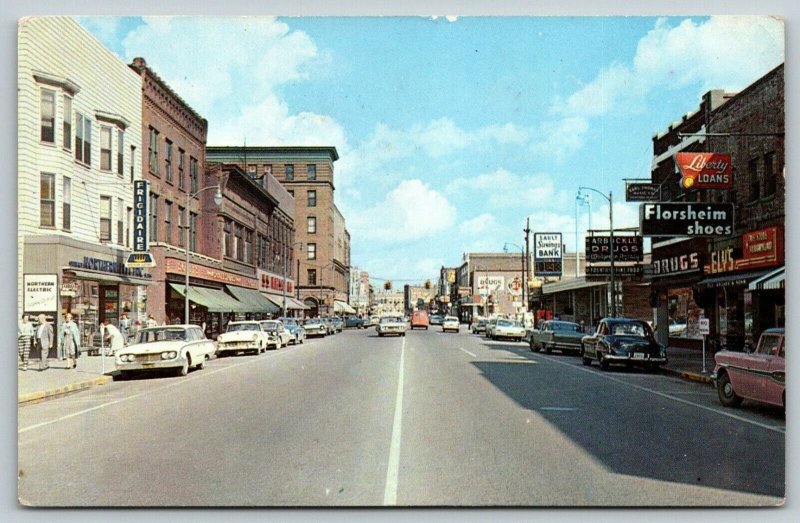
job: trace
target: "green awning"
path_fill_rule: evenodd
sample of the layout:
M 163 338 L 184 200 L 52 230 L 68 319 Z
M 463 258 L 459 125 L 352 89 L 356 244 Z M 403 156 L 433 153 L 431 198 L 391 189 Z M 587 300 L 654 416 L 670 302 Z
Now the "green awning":
M 249 307 L 248 312 L 261 313 L 267 313 L 274 314 L 279 312 L 280 308 L 264 297 L 258 290 L 229 285 L 227 288 L 234 296 L 238 300 Z
M 188 299 L 192 302 L 207 308 L 209 312 L 251 312 L 249 307 L 245 304 L 229 296 L 223 291 L 204 287 L 190 286 Z M 185 286 L 181 284 L 170 283 L 171 287 L 183 297 Z

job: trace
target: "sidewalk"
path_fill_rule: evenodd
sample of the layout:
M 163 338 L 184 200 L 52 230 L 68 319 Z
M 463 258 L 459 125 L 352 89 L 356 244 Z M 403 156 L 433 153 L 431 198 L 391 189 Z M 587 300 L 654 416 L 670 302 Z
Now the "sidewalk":
M 702 359 L 702 351 L 693 349 L 667 347 L 668 364 L 662 368 L 664 373 L 674 375 L 689 380 L 703 383 L 712 384 L 711 375 L 714 369 L 715 365 L 712 351 L 706 348 L 705 361 L 705 365 L 706 373 L 702 373 L 703 366 Z
M 79 358 L 76 369 L 66 368 L 66 361 L 61 361 L 54 359 L 49 360 L 49 368 L 41 372 L 37 371 L 39 360 L 30 360 L 27 372 L 23 371 L 18 359 L 18 400 L 19 404 L 82 390 L 112 381 L 111 373 L 114 369 L 114 358 L 109 356 L 102 358 L 98 356 L 88 356 L 84 354 Z

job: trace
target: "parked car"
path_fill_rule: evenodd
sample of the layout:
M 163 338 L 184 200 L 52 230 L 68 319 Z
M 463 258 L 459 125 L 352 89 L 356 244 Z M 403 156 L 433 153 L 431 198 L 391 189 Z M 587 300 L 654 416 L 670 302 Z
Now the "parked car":
M 118 375 L 114 379 L 124 379 L 135 373 L 156 370 L 171 370 L 182 376 L 186 375 L 191 367 L 202 369 L 207 361 L 216 350 L 214 342 L 206 338 L 200 327 L 195 325 L 170 325 L 139 330 L 132 344 L 118 351 L 116 355 L 115 365 Z
M 513 339 L 517 341 L 521 341 L 524 334 L 524 328 L 520 322 L 508 319 L 498 318 L 492 329 L 492 334 L 491 338 L 496 340 L 501 338 L 508 339 Z
M 344 321 L 344 328 L 356 328 L 361 329 L 366 328 L 366 320 L 362 318 L 355 316 L 347 316 Z
M 427 330 L 430 324 L 430 319 L 428 315 L 427 311 L 421 310 L 417 310 L 412 313 L 410 320 L 410 327 L 412 330 L 418 327 Z
M 382 337 L 386 335 L 395 334 L 401 336 L 405 336 L 406 324 L 402 317 L 403 316 L 382 316 L 376 328 L 379 337 Z
M 378 316 L 372 315 L 374 316 L 369 316 L 365 318 L 365 320 L 364 327 L 367 328 L 376 326 L 379 320 Z
M 267 349 L 271 347 L 277 350 L 285 346 L 288 346 L 293 337 L 293 336 L 289 331 L 285 329 L 283 322 L 279 320 L 264 320 L 260 322 L 263 329 L 268 335 Z
M 442 325 L 444 319 L 444 315 L 435 314 L 431 316 L 430 317 L 430 325 Z
M 761 334 L 756 349 L 752 352 L 739 352 L 727 350 L 718 351 L 715 355 L 715 369 L 712 376 L 721 404 L 728 407 L 738 406 L 744 398 L 785 408 L 785 333 L 783 328 L 770 328 Z
M 335 316 L 330 319 L 333 324 L 336 332 L 342 332 L 344 327 L 344 321 L 341 317 Z
M 473 334 L 484 333 L 486 332 L 486 328 L 488 320 L 484 318 L 480 318 L 476 320 L 478 321 L 473 322 L 471 326 L 471 331 Z
M 232 321 L 227 324 L 226 332 L 220 334 L 217 338 L 217 354 L 221 356 L 241 352 L 251 352 L 257 354 L 267 350 L 268 340 L 268 334 L 263 330 L 260 321 Z
M 552 320 L 543 322 L 539 329 L 532 333 L 529 343 L 531 350 L 537 352 L 543 349 L 548 355 L 554 348 L 563 351 L 580 352 L 581 348 L 581 344 L 584 334 L 579 324 L 565 321 Z
M 446 316 L 443 320 L 442 327 L 442 331 L 445 332 L 452 331 L 458 333 L 460 329 L 460 325 L 458 317 L 452 316 Z
M 548 320 L 541 319 L 534 325 L 530 326 L 526 328 L 525 333 L 522 340 L 526 342 L 530 345 L 535 336 L 538 334 L 545 321 Z M 533 346 L 531 346 L 531 350 L 534 350 Z
M 323 317 L 321 319 L 326 329 L 326 334 L 329 335 L 336 334 L 336 329 L 332 321 L 329 317 Z
M 600 321 L 594 334 L 582 337 L 580 353 L 585 365 L 590 365 L 593 359 L 597 360 L 603 370 L 607 370 L 610 364 L 623 364 L 643 367 L 654 370 L 668 362 L 666 351 L 654 338 L 652 329 L 645 321 L 623 318 L 605 318 Z
M 487 322 L 485 330 L 485 337 L 491 339 L 493 334 L 492 333 L 497 323 L 497 322 L 500 318 L 496 317 L 492 317 L 487 320 Z
M 319 318 L 309 318 L 304 320 L 302 325 L 305 330 L 306 336 L 309 337 L 315 336 L 322 337 L 326 336 L 328 333 L 328 328 L 326 324 Z
M 678 336 L 684 334 L 686 330 L 687 326 L 685 322 L 680 323 L 673 319 L 669 319 L 669 325 L 668 332 L 670 336 Z
M 281 318 L 285 329 L 293 336 L 289 343 L 298 344 L 304 343 L 306 337 L 305 330 L 296 318 Z

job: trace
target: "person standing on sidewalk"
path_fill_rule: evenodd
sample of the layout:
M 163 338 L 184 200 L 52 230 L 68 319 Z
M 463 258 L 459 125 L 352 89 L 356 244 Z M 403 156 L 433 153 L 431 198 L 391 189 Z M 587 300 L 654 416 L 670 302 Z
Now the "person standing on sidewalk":
M 110 322 L 111 321 L 107 319 L 103 321 L 105 328 L 105 340 L 109 342 L 110 354 L 112 355 L 123 348 L 124 344 L 122 335 L 118 328 Z
M 119 329 L 123 337 L 124 344 L 128 344 L 130 333 L 131 321 L 128 317 L 127 313 L 123 313 L 119 323 Z
M 150 314 L 147 320 L 146 325 L 147 328 L 157 327 L 158 325 L 157 321 L 155 319 L 152 314 Z
M 53 344 L 53 327 L 47 320 L 45 314 L 39 314 L 37 318 L 38 322 L 38 326 L 36 330 L 35 339 L 40 352 L 39 372 L 45 370 L 48 368 L 47 360 L 48 362 L 49 352 Z
M 80 337 L 77 324 L 74 322 L 71 314 L 67 313 L 65 316 L 65 321 L 62 327 L 58 348 L 59 358 L 67 360 L 67 368 L 76 368 L 77 364 L 77 358 L 80 351 Z
M 30 321 L 28 315 L 23 314 L 21 320 L 18 324 L 18 350 L 23 366 L 22 370 L 27 371 L 31 347 L 35 332 L 33 324 Z

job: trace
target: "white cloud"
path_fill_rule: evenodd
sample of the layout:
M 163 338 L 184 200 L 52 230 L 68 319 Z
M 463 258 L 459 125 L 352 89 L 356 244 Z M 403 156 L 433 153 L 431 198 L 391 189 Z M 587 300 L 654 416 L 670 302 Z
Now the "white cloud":
M 585 141 L 585 136 L 589 129 L 589 121 L 583 117 L 568 117 L 560 120 L 544 122 L 538 135 L 544 137 L 533 144 L 533 152 L 544 157 L 551 157 L 559 161 L 569 156 L 582 148 Z
M 117 32 L 121 24 L 121 18 L 114 16 L 97 16 L 87 17 L 76 17 L 76 20 L 85 28 L 95 36 L 108 47 L 111 48 L 116 41 Z
M 558 207 L 564 205 L 571 198 L 567 192 L 558 190 L 550 177 L 544 174 L 518 175 L 510 172 L 503 168 L 499 168 L 493 172 L 471 177 L 465 177 L 459 178 L 449 183 L 446 188 L 447 195 L 468 197 L 474 202 L 498 209 L 545 207 Z
M 497 221 L 494 215 L 489 213 L 484 213 L 466 220 L 461 223 L 459 227 L 459 231 L 461 234 L 474 236 L 484 234 L 497 226 Z

